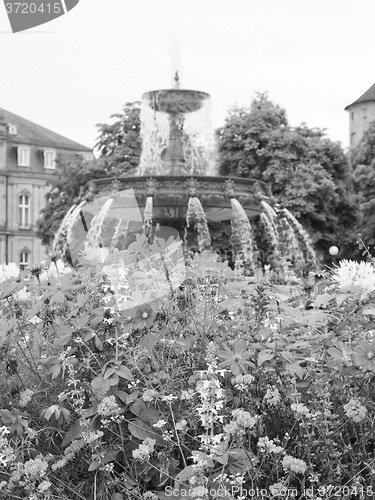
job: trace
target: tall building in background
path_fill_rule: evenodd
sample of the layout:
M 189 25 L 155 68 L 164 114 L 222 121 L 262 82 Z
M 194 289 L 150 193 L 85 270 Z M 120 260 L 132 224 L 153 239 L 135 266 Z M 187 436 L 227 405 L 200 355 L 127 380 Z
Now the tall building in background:
M 355 101 L 344 109 L 349 112 L 350 128 L 350 147 L 354 147 L 358 145 L 364 133 L 367 129 L 370 123 L 375 120 L 375 83 L 361 96 Z
M 46 184 L 54 172 L 57 163 L 67 161 L 78 154 L 84 158 L 93 157 L 91 149 L 64 137 L 23 118 L 0 108 L 0 264 L 14 262 L 22 268 L 39 263 L 44 259 L 45 250 L 36 234 L 36 223 L 40 216 L 40 212 L 46 202 L 46 194 L 51 188 Z

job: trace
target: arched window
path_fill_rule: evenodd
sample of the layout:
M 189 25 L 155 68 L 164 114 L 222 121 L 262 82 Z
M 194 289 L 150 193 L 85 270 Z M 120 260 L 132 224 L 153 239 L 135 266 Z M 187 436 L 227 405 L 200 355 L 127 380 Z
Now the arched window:
M 30 196 L 25 194 L 23 194 L 19 196 L 19 227 L 23 229 L 28 229 L 30 226 Z
M 53 150 L 45 150 L 44 153 L 44 168 L 49 169 L 55 169 L 56 165 L 55 164 L 56 156 L 56 152 Z
M 27 147 L 23 146 L 19 146 L 17 152 L 18 150 L 18 166 L 29 167 L 30 165 L 30 149 Z
M 26 249 L 24 249 L 20 252 L 19 257 L 19 266 L 21 271 L 25 270 L 28 265 L 29 265 L 30 261 L 29 257 L 30 255 L 29 251 Z

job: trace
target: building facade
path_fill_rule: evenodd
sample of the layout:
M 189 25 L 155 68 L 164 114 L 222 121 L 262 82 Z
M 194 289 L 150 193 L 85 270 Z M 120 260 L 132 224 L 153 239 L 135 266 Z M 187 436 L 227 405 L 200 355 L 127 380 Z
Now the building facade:
M 359 98 L 345 108 L 349 113 L 350 147 L 354 147 L 358 145 L 364 133 L 367 129 L 370 123 L 375 120 L 375 83 Z
M 46 202 L 46 195 L 51 188 L 46 184 L 53 174 L 58 163 L 67 161 L 78 154 L 85 158 L 93 158 L 92 150 L 12 113 L 0 108 L 0 264 L 14 262 L 22 268 L 38 264 L 44 259 L 46 251 L 36 233 L 36 223 L 40 216 L 40 212 Z

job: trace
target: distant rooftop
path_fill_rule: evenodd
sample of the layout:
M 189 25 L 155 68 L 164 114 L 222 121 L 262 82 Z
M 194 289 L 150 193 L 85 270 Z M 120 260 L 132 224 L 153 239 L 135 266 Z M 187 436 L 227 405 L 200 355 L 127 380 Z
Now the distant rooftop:
M 366 92 L 355 101 L 351 104 L 346 107 L 345 110 L 348 110 L 352 105 L 363 102 L 375 101 L 375 84 L 373 84 Z
M 0 122 L 17 126 L 17 134 L 10 136 L 13 143 L 24 144 L 35 145 L 44 147 L 59 148 L 82 152 L 91 152 L 93 150 L 65 137 L 30 121 L 6 110 L 0 107 Z

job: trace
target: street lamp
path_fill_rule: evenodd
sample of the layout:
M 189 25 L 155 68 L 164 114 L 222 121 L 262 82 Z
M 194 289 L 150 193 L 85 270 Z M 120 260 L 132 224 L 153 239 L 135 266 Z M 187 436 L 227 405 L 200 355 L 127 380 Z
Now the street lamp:
M 339 255 L 339 248 L 336 246 L 331 246 L 329 249 L 329 253 L 332 258 L 333 265 L 334 264 L 336 264 L 337 258 L 338 253 Z

